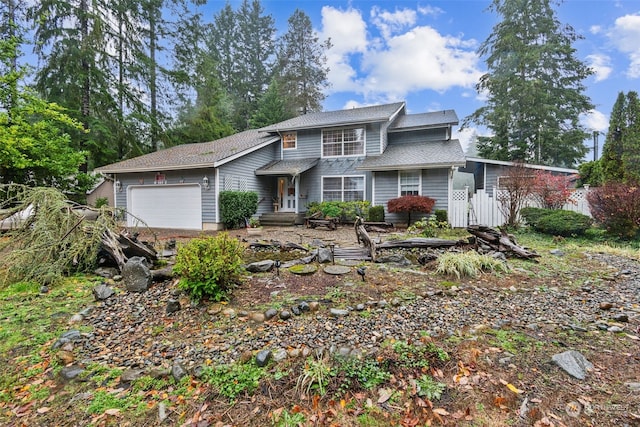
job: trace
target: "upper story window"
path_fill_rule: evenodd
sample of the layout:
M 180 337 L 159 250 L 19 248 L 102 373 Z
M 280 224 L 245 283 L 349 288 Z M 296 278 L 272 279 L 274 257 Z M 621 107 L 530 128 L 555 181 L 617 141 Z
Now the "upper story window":
M 286 132 L 282 134 L 282 148 L 285 149 L 294 149 L 296 148 L 297 140 L 297 133 L 295 132 Z
M 399 190 L 400 196 L 415 195 L 420 195 L 421 191 L 421 174 L 419 170 L 414 170 L 410 171 L 399 171 Z
M 349 128 L 347 129 L 340 129 L 324 130 L 322 134 L 322 157 L 328 157 L 349 156 L 364 155 L 364 146 L 365 132 L 364 128 Z

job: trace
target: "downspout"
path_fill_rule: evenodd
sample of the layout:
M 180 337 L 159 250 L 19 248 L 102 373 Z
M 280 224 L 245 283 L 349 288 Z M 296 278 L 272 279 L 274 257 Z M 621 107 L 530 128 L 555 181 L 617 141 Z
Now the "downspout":
M 220 222 L 220 218 L 219 199 L 219 168 L 214 168 L 214 191 L 215 213 L 215 220 L 216 226 L 221 223 Z

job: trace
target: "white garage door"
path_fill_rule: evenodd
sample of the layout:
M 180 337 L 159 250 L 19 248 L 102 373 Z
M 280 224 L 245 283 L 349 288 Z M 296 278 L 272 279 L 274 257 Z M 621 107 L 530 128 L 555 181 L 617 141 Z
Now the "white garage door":
M 128 212 L 132 215 L 128 215 L 128 226 L 141 226 L 136 217 L 141 219 L 151 228 L 202 229 L 202 210 L 200 185 L 194 184 L 183 184 L 181 185 L 128 186 Z

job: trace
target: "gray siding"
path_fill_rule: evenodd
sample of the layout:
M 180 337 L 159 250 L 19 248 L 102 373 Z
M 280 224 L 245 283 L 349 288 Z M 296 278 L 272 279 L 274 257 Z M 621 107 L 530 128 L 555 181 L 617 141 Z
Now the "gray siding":
M 448 210 L 448 189 L 449 169 L 430 169 L 428 170 L 423 170 L 422 177 L 422 195 L 424 195 L 435 199 L 436 203 L 434 209 L 441 209 Z
M 397 133 L 390 133 L 388 137 L 390 144 L 413 143 L 428 141 L 440 141 L 446 139 L 446 128 L 439 128 L 437 129 L 432 129 L 413 131 L 409 131 Z
M 321 134 L 320 130 L 305 130 L 297 132 L 297 148 L 295 149 L 282 150 L 283 154 L 283 159 L 287 160 L 294 159 L 317 158 L 321 156 Z
M 400 224 L 406 222 L 406 214 L 397 214 L 388 212 L 387 205 L 388 200 L 399 197 L 398 171 L 375 172 L 375 204 L 385 206 L 385 218 L 387 221 Z M 434 209 L 448 209 L 448 175 L 449 169 L 431 169 L 422 171 L 422 195 L 434 198 L 436 202 Z
M 265 165 L 274 159 L 277 144 L 273 144 L 235 160 L 224 164 L 218 168 L 220 191 L 253 191 L 258 193 L 258 214 L 273 211 L 272 199 L 276 196 L 275 178 L 267 177 L 259 177 L 255 175 L 255 170 Z M 206 222 L 214 222 L 214 218 L 205 220 L 203 212 L 203 219 Z

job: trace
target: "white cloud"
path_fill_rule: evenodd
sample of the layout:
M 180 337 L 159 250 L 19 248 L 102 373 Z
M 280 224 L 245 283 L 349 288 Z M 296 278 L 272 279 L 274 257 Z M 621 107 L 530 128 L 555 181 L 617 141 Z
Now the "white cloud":
M 417 17 L 417 11 L 410 9 L 397 9 L 396 11 L 392 12 L 382 9 L 375 5 L 371 10 L 371 21 L 379 30 L 384 39 L 389 39 L 394 34 L 398 33 L 404 29 L 415 24 Z
M 459 38 L 441 35 L 434 28 L 426 27 L 415 27 L 410 31 L 398 36 L 389 39 L 384 49 L 368 53 L 363 62 L 363 69 L 368 72 L 364 90 L 371 92 L 383 90 L 395 97 L 403 97 L 409 91 L 428 89 L 442 92 L 454 86 L 473 87 L 481 74 L 477 67 L 478 58 L 474 51 L 467 49 L 467 42 Z
M 630 62 L 629 66 L 627 70 L 627 75 L 631 78 L 640 78 L 640 42 L 640 14 L 634 15 L 627 15 L 617 18 L 614 27 L 607 33 L 613 44 L 622 52 L 628 55 Z
M 371 16 L 377 28 L 383 27 L 389 38 L 375 37 L 370 33 L 361 11 L 351 8 L 344 11 L 328 5 L 322 8 L 322 39 L 330 38 L 334 46 L 327 53 L 331 92 L 355 92 L 363 95 L 367 102 L 393 102 L 404 98 L 410 91 L 432 90 L 443 92 L 450 88 L 457 86 L 473 89 L 481 74 L 478 68 L 479 59 L 475 52 L 477 41 L 460 36 L 445 36 L 429 26 L 416 26 L 416 11 L 405 9 L 389 12 L 376 7 L 372 7 Z
M 357 72 L 350 63 L 351 55 L 367 52 L 367 41 L 366 24 L 363 19 L 360 12 L 354 9 L 343 11 L 326 5 L 321 11 L 323 28 L 320 36 L 322 40 L 331 39 L 332 46 L 327 53 L 327 64 L 330 70 L 328 78 L 332 85 L 330 91 L 335 92 L 357 90 Z
M 599 25 L 592 25 L 589 30 L 591 34 L 592 34 L 596 35 L 601 33 L 602 31 L 602 27 Z
M 613 70 L 611 66 L 611 59 L 609 56 L 601 54 L 594 54 L 586 56 L 586 60 L 591 64 L 589 66 L 594 70 L 595 74 L 595 81 L 599 82 L 607 79 Z
M 599 111 L 595 110 L 591 110 L 587 113 L 580 116 L 580 121 L 587 131 L 594 131 L 607 132 L 609 124 L 609 120 L 607 116 Z
M 428 5 L 426 6 L 418 6 L 418 12 L 423 15 L 428 16 L 437 16 L 444 13 L 444 11 L 440 8 L 433 6 Z

